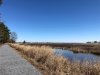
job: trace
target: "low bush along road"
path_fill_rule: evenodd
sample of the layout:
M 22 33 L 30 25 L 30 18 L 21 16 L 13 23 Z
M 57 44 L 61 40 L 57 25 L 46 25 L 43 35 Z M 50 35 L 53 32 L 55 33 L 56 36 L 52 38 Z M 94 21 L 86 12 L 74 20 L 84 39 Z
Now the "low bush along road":
M 11 49 L 11 47 L 7 45 L 2 45 L 4 46 L 0 47 L 0 75 L 41 75 L 41 73 L 37 70 L 28 62 L 17 53 L 16 53 L 15 49 L 14 51 L 12 47 Z

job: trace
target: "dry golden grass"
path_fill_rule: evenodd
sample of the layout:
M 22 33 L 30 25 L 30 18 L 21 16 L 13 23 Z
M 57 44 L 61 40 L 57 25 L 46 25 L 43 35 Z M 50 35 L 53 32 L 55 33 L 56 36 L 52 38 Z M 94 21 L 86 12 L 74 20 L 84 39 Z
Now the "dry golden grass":
M 15 49 L 19 51 L 23 54 L 27 56 L 28 60 L 29 58 L 33 64 L 39 66 L 37 67 L 41 67 L 40 69 L 43 71 L 44 75 L 100 75 L 100 63 L 99 61 L 93 64 L 89 63 L 90 62 L 85 62 L 81 63 L 78 61 L 73 63 L 71 62 L 67 59 L 63 57 L 54 55 L 53 49 L 51 47 L 45 46 L 27 46 L 16 44 L 11 44 L 9 45 L 15 48 Z

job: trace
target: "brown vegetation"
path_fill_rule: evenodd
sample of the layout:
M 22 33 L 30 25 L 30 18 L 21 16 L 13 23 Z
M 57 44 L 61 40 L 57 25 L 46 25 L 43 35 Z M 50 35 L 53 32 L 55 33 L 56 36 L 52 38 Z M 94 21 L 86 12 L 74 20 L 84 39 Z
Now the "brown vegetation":
M 80 52 L 85 53 L 91 53 L 95 54 L 100 55 L 100 43 L 96 44 L 95 43 L 91 44 L 93 43 L 88 44 L 84 43 L 49 43 L 51 42 L 44 43 L 40 43 L 36 42 L 38 43 L 24 43 L 24 45 L 29 45 L 34 46 L 35 45 L 42 46 L 46 45 L 44 46 L 49 46 L 53 48 L 59 48 L 67 50 L 65 49 L 70 50 L 71 50 L 78 53 Z
M 85 45 L 83 46 L 76 46 L 75 48 L 75 46 L 69 49 L 75 52 L 78 52 L 91 53 L 100 55 L 100 45 Z
M 25 56 L 33 65 L 38 67 L 44 74 L 45 75 L 100 75 L 100 63 L 98 60 L 97 62 L 92 64 L 88 62 L 85 62 L 81 63 L 78 61 L 71 63 L 73 62 L 71 62 L 66 58 L 59 56 L 54 55 L 53 49 L 51 47 L 47 46 L 28 46 L 16 44 L 10 44 L 10 46 L 14 47 L 14 48 L 20 52 L 21 52 L 21 54 L 25 55 Z

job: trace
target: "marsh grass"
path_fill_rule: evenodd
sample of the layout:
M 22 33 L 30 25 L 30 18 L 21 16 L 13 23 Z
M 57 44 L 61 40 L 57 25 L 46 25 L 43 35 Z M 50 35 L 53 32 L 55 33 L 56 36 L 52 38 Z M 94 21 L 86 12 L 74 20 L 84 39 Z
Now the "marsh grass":
M 51 47 L 47 46 L 35 46 L 37 45 L 33 46 L 28 46 L 16 44 L 10 44 L 10 46 L 14 48 L 20 52 L 24 55 L 26 56 L 26 58 L 30 60 L 30 62 L 34 64 L 34 66 L 38 66 L 38 68 L 42 71 L 45 71 L 43 72 L 44 74 L 45 75 L 100 75 L 100 62 L 98 61 L 94 63 L 86 62 L 86 61 L 82 63 L 79 62 L 81 61 L 72 62 L 71 63 L 68 59 L 61 56 L 58 56 L 54 55 L 53 49 Z
M 77 47 L 79 46 L 75 47 L 72 47 L 68 49 L 78 53 L 91 53 L 95 54 L 100 55 L 100 45 L 94 45 L 92 46 L 88 45 L 90 46 L 86 45 L 88 46 L 83 46 Z

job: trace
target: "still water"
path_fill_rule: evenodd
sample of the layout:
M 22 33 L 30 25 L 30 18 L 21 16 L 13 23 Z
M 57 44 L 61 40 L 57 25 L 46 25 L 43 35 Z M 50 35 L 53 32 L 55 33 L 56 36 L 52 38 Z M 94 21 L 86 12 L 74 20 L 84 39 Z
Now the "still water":
M 54 51 L 56 55 L 61 56 L 62 56 L 69 59 L 69 60 L 74 61 L 78 60 L 82 62 L 82 61 L 86 61 L 93 62 L 100 61 L 100 56 L 94 55 L 95 54 L 85 53 L 74 53 L 74 52 L 69 50 L 55 49 Z

